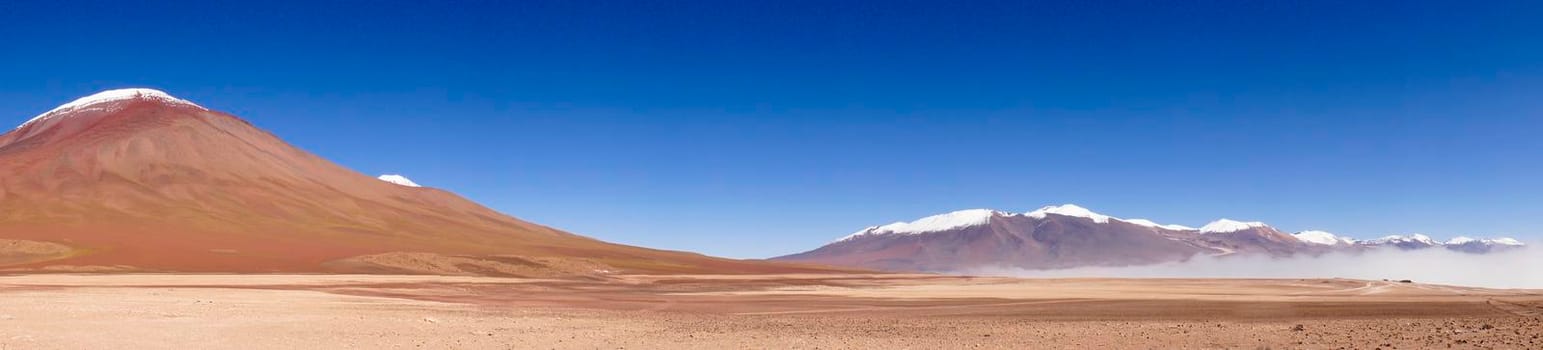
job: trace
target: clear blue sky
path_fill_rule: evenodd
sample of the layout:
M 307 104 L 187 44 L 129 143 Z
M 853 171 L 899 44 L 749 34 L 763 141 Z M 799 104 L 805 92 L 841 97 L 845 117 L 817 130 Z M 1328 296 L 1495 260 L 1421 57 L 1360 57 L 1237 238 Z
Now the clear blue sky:
M 734 257 L 763 257 L 803 251 L 867 226 L 971 207 L 1026 211 L 1048 204 L 1076 203 L 1110 215 L 1197 226 L 1219 217 L 1265 221 L 1286 230 L 1323 229 L 1359 237 L 1412 232 L 1543 238 L 1543 28 L 1543 6 L 1536 2 L 1306 1 L 1118 2 L 707 1 L 695 2 L 486 1 L 403 3 L 363 1 L 317 5 L 257 2 L 83 2 L 7 1 L 0 4 L 0 122 L 15 124 L 76 97 L 113 87 L 151 87 L 246 118 L 305 149 L 368 174 L 401 173 L 425 185 L 447 189 L 516 216 L 606 240 Z

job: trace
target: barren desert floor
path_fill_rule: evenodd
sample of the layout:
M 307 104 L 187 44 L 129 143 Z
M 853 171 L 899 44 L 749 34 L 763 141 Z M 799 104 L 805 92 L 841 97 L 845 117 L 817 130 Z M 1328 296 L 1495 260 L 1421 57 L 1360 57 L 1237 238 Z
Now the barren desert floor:
M 749 348 L 804 349 L 876 348 L 881 349 L 998 348 L 1009 349 L 1180 348 L 1312 349 L 1543 348 L 1543 294 L 1535 290 L 1494 290 L 1396 282 L 1349 280 L 1127 279 L 1024 279 L 897 275 L 620 276 L 603 282 L 472 277 L 337 275 L 41 274 L 0 276 L 0 349 L 308 348 L 351 349 L 726 349 Z

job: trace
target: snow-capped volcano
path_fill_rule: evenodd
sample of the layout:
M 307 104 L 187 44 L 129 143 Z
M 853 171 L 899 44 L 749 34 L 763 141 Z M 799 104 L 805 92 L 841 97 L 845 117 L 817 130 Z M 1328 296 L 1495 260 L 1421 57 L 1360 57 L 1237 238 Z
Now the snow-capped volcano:
M 1178 231 L 1195 231 L 1198 229 L 1182 225 L 1172 224 L 1161 224 L 1145 219 L 1118 219 L 1118 220 L 1141 226 Z
M 1126 220 L 1103 214 L 1072 204 L 1047 206 L 1022 214 L 986 209 L 964 210 L 926 217 L 912 221 L 869 227 L 844 237 L 813 251 L 781 257 L 776 259 L 898 270 L 939 271 L 988 264 L 1034 268 L 1080 266 L 1084 265 L 1119 266 L 1178 260 L 1197 254 L 1215 254 L 1222 250 L 1197 245 L 1185 240 L 1195 234 L 1193 229 L 1179 225 L 1164 225 L 1141 219 Z
M 1411 234 L 1409 235 L 1390 235 L 1362 242 L 1363 244 L 1372 245 L 1387 245 L 1396 246 L 1402 248 L 1417 248 L 1430 247 L 1439 245 L 1441 244 L 1425 234 Z
M 1351 238 L 1339 236 L 1329 232 L 1317 230 L 1309 230 L 1292 234 L 1292 236 L 1303 242 L 1324 245 L 1346 245 L 1355 244 L 1357 241 Z
M 993 216 L 1000 215 L 1008 215 L 1007 213 L 986 209 L 969 209 L 925 217 L 909 222 L 899 222 L 878 226 L 871 226 L 837 240 L 837 242 L 844 241 L 867 235 L 889 235 L 893 234 L 910 235 L 951 230 L 961 228 L 984 225 L 988 224 Z
M 87 110 L 95 108 L 107 108 L 108 103 L 125 100 L 140 99 L 152 100 L 164 103 L 193 107 L 205 110 L 207 109 L 195 103 L 178 98 L 159 90 L 144 88 L 129 88 L 123 89 L 107 90 L 71 101 L 34 117 L 20 125 L 19 128 L 73 112 Z
M 1415 250 L 1441 247 L 1449 250 L 1479 254 L 1525 247 L 1525 244 L 1512 238 L 1503 237 L 1488 239 L 1481 239 L 1464 236 L 1460 236 L 1444 241 L 1438 241 L 1426 235 L 1420 234 L 1411 234 L 1409 235 L 1391 235 L 1371 240 L 1357 242 L 1357 245 L 1367 247 L 1390 247 L 1405 250 Z
M 1444 242 L 1441 244 L 1448 245 L 1457 245 L 1473 243 L 1477 242 L 1480 243 L 1498 245 L 1521 246 L 1526 244 L 1512 238 L 1503 237 L 1492 239 L 1480 239 L 1464 236 L 1458 236 Z
M 1448 245 L 1453 245 L 1469 243 L 1474 242 L 1479 240 L 1470 237 L 1464 236 L 1457 236 L 1442 243 Z
M 1278 257 L 1338 253 L 1353 254 L 1383 247 L 1395 247 L 1406 250 L 1436 247 L 1479 254 L 1522 247 L 1522 243 L 1510 238 L 1482 239 L 1458 237 L 1443 243 L 1424 235 L 1392 236 L 1364 241 L 1320 230 L 1308 230 L 1289 235 L 1262 222 L 1219 219 L 1197 229 L 1181 225 L 1161 224 L 1146 219 L 1124 219 L 1100 213 L 1072 204 L 1051 205 L 1020 214 L 988 209 L 965 210 L 930 216 L 911 221 L 869 227 L 813 250 L 773 259 L 820 263 L 902 271 L 946 271 L 985 267 L 1004 267 L 1040 269 L 1092 266 L 1123 266 L 1182 261 L 1196 255 L 1239 255 L 1262 254 Z
M 1085 208 L 1072 204 L 1064 204 L 1055 206 L 1046 206 L 1034 211 L 1032 211 L 1024 214 L 1037 219 L 1043 219 L 1049 214 L 1086 218 L 1090 219 L 1098 223 L 1107 223 L 1111 218 L 1110 216 L 1099 214 Z
M 1224 218 L 1214 221 L 1203 226 L 1198 230 L 1202 233 L 1226 233 L 1242 231 L 1257 228 L 1267 228 L 1269 226 L 1262 222 L 1243 222 Z
M 1083 207 L 1073 204 L 1061 204 L 1063 205 L 1046 206 L 1033 211 L 1022 214 L 1029 217 L 1039 219 L 1043 219 L 1049 214 L 1053 214 L 1065 216 L 1085 218 L 1089 219 L 1097 223 L 1107 223 L 1111 220 L 1120 221 L 1141 226 L 1179 231 L 1194 230 L 1194 228 L 1181 225 L 1176 225 L 1170 224 L 1166 225 L 1157 223 L 1146 219 L 1125 219 L 1097 213 Z
M 1013 217 L 1024 217 L 1043 220 L 1052 215 L 1087 219 L 1099 224 L 1106 224 L 1113 220 L 1148 227 L 1176 231 L 1195 230 L 1184 225 L 1165 225 L 1142 219 L 1122 219 L 1098 213 L 1074 204 L 1063 204 L 1042 207 L 1036 210 L 1020 214 L 990 209 L 973 209 L 956 211 L 922 218 L 908 222 L 899 222 L 878 226 L 871 226 L 834 241 L 839 242 L 870 235 L 890 235 L 894 234 L 907 235 L 941 232 L 962 228 L 988 225 L 994 217 L 1008 218 Z
M 1525 244 L 1515 239 L 1506 237 L 1491 239 L 1485 239 L 1479 240 L 1479 242 L 1499 245 L 1516 246 L 1524 246 Z
M 29 271 L 60 266 L 101 266 L 159 272 L 285 272 L 420 273 L 548 275 L 591 274 L 596 269 L 666 272 L 727 273 L 826 270 L 815 267 L 726 259 L 608 243 L 517 219 L 443 190 L 400 186 L 375 179 L 293 146 L 237 116 L 211 110 L 154 89 L 123 89 L 98 93 L 61 105 L 0 136 L 0 240 L 42 243 L 63 247 L 47 256 L 15 260 L 5 244 L 0 244 L 0 270 Z M 475 259 L 479 270 L 423 270 L 422 265 L 399 263 L 400 254 L 429 254 L 440 258 Z M 518 255 L 560 262 L 549 264 L 522 259 L 517 273 L 491 267 Z M 591 267 L 615 262 L 627 267 Z M 415 185 L 401 177 L 399 184 Z M 606 256 L 604 263 L 590 259 Z
M 1441 243 L 1441 245 L 1450 250 L 1472 253 L 1486 253 L 1494 251 L 1514 249 L 1526 246 L 1521 242 L 1511 238 L 1478 239 L 1465 236 L 1459 236 Z
M 1226 249 L 1228 254 L 1268 254 L 1274 256 L 1289 256 L 1307 250 L 1313 249 L 1313 245 L 1308 244 L 1293 236 L 1280 231 L 1262 222 L 1247 222 L 1228 219 L 1223 218 L 1212 222 L 1201 227 L 1196 241 L 1208 246 Z

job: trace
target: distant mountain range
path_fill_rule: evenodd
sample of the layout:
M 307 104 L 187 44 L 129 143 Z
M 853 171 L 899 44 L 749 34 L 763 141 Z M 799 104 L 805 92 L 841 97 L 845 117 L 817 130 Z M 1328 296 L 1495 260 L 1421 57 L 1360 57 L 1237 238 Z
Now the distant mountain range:
M 1026 214 L 983 209 L 964 210 L 922 218 L 915 221 L 868 227 L 814 250 L 772 259 L 901 271 L 957 271 L 983 267 L 1007 267 L 1029 269 L 1051 269 L 1093 266 L 1129 266 L 1181 261 L 1200 255 L 1222 256 L 1252 254 L 1275 256 L 1318 255 L 1335 252 L 1357 252 L 1382 248 L 1408 250 L 1437 248 L 1479 254 L 1523 247 L 1523 243 L 1511 238 L 1481 239 L 1458 237 L 1442 242 L 1420 234 L 1388 236 L 1369 240 L 1359 240 L 1323 231 L 1282 232 L 1264 223 L 1220 219 L 1198 228 L 1158 223 L 1144 219 L 1124 219 L 1096 213 L 1077 205 L 1046 206 Z

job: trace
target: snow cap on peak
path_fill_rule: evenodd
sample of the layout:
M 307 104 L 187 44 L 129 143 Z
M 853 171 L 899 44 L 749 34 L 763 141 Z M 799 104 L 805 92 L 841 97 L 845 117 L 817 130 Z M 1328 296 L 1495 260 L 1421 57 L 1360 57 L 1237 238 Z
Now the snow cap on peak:
M 1470 237 L 1464 236 L 1457 236 L 1443 243 L 1449 245 L 1458 245 L 1467 243 L 1477 241 L 1476 239 Z
M 1212 222 L 1200 228 L 1200 233 L 1227 233 L 1247 230 L 1253 228 L 1269 227 L 1264 222 L 1243 222 L 1223 218 Z
M 1181 225 L 1173 224 L 1164 225 L 1145 219 L 1116 219 L 1118 220 L 1141 226 L 1166 229 L 1168 230 L 1181 231 L 1192 231 L 1196 230 L 1195 228 Z
M 1441 244 L 1448 245 L 1458 245 L 1471 244 L 1492 245 L 1521 246 L 1526 245 L 1516 239 L 1505 237 L 1490 239 L 1480 239 L 1464 236 L 1458 236 L 1447 241 Z
M 88 109 L 100 104 L 108 102 L 137 99 L 149 99 L 174 104 L 184 105 L 207 110 L 203 107 L 189 101 L 180 99 L 159 90 L 143 88 L 120 89 L 108 90 L 80 98 L 52 109 L 33 118 L 22 124 L 18 128 L 49 119 L 56 115 L 65 112 Z
M 1502 245 L 1517 246 L 1524 246 L 1525 244 L 1515 239 L 1507 237 L 1503 237 L 1494 239 L 1489 239 L 1483 240 L 1487 243 L 1490 243 Z
M 1185 227 L 1185 225 L 1162 225 L 1147 219 L 1120 219 L 1120 217 L 1106 216 L 1106 214 L 1092 213 L 1092 211 L 1074 204 L 1064 204 L 1062 205 L 1053 205 L 1033 211 L 1024 214 L 1035 219 L 1043 219 L 1050 214 L 1058 214 L 1058 216 L 1087 217 L 1085 219 L 1090 219 L 1098 224 L 1109 224 L 1109 220 L 1121 220 L 1129 224 L 1142 225 L 1142 227 L 1163 228 L 1163 230 L 1184 231 L 1194 231 L 1194 227 Z
M 1412 234 L 1408 235 L 1389 235 L 1371 241 L 1372 243 L 1379 244 L 1409 242 L 1413 242 L 1428 245 L 1435 245 L 1440 244 L 1428 236 L 1423 234 Z
M 1025 214 L 1030 217 L 1038 219 L 1043 219 L 1048 214 L 1054 214 L 1066 216 L 1089 218 L 1098 223 L 1107 223 L 1111 217 L 1093 212 L 1085 208 L 1072 204 L 1065 204 L 1057 206 L 1047 206 Z
M 1185 231 L 1194 230 L 1194 228 L 1181 225 L 1167 225 L 1159 224 L 1150 220 L 1142 219 L 1123 219 L 1097 213 L 1083 207 L 1073 204 L 1065 204 L 1061 205 L 1046 206 L 1036 210 L 1022 214 L 1035 219 L 1042 219 L 1046 218 L 1048 214 L 1052 214 L 1075 217 L 1087 218 L 1097 223 L 1107 223 L 1111 220 L 1120 221 L 1146 227 L 1157 228 L 1179 231 Z
M 945 231 L 960 228 L 978 226 L 988 224 L 994 215 L 1008 215 L 1007 213 L 986 209 L 969 209 L 925 217 L 911 222 L 898 222 L 886 225 L 870 227 L 842 238 L 836 241 L 846 241 L 860 236 L 869 235 L 904 234 L 916 234 Z
M 1329 232 L 1317 230 L 1309 230 L 1292 234 L 1292 236 L 1301 241 L 1308 243 L 1324 245 L 1353 244 L 1357 241 L 1346 237 L 1339 236 Z
M 385 174 L 379 176 L 378 179 L 380 180 L 398 185 L 412 187 L 421 187 L 421 186 L 404 176 L 395 174 Z

